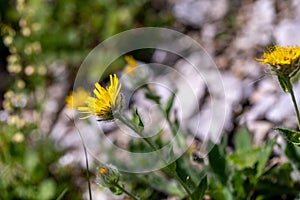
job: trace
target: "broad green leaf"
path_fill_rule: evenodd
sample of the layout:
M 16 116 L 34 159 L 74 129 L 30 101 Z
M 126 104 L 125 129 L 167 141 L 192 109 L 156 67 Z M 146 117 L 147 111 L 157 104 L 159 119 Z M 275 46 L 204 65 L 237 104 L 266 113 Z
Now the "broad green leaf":
M 285 128 L 275 128 L 274 130 L 278 131 L 281 134 L 289 141 L 293 143 L 295 145 L 299 146 L 300 144 L 300 132 L 295 131 Z
M 273 148 L 276 142 L 277 137 L 275 137 L 265 145 L 261 147 L 257 158 L 258 160 L 256 177 L 260 177 L 263 173 L 265 168 L 265 166 L 273 150 Z
M 296 146 L 290 142 L 287 142 L 286 145 L 284 152 L 287 157 L 288 157 L 289 161 L 293 163 L 300 172 L 300 148 L 297 146 Z
M 204 195 L 207 188 L 207 178 L 205 175 L 205 178 L 204 176 L 198 185 L 196 189 L 192 194 L 191 196 L 192 200 L 202 200 Z
M 209 195 L 213 198 L 211 199 L 222 200 L 232 200 L 234 199 L 233 196 L 227 187 L 222 187 L 224 188 L 216 189 L 209 191 Z
M 223 185 L 226 185 L 227 180 L 229 176 L 229 173 L 228 173 L 226 161 L 224 155 L 222 151 L 222 145 L 214 145 L 213 147 L 208 154 L 209 164 L 213 171 L 217 176 Z
M 176 169 L 177 167 L 176 162 L 174 162 L 162 169 L 163 172 L 171 176 L 175 174 L 177 174 Z
M 247 178 L 244 171 L 240 171 L 236 170 L 233 175 L 232 178 L 232 183 L 234 190 L 234 195 L 236 198 L 237 199 L 245 199 L 247 194 L 246 188 L 245 186 Z
M 289 187 L 293 188 L 294 186 L 294 184 L 291 174 L 293 171 L 292 165 L 289 163 L 284 163 L 280 165 L 278 165 L 272 168 L 262 176 L 265 181 L 268 180 L 269 182 L 276 183 L 276 185 L 281 186 Z
M 226 151 L 228 143 L 228 139 L 227 135 L 225 135 L 221 138 L 221 142 L 219 146 L 218 144 L 219 148 L 219 151 L 222 156 L 225 157 L 226 153 L 227 155 Z
M 54 181 L 55 180 L 49 179 L 45 180 L 39 185 L 38 197 L 41 199 L 45 199 L 45 200 L 49 199 L 53 199 L 56 192 L 56 185 Z
M 276 140 L 276 138 L 275 138 L 265 145 L 255 148 L 249 150 L 237 151 L 227 156 L 227 160 L 229 161 L 238 168 L 241 169 L 250 168 L 254 168 L 256 163 L 257 163 L 256 172 L 256 177 L 258 177 L 262 174 L 266 164 L 272 152 L 274 144 L 275 144 Z
M 243 127 L 239 129 L 235 137 L 235 143 L 236 151 L 250 150 L 252 147 L 252 140 L 248 130 L 246 127 Z
M 190 189 L 191 187 L 191 191 L 194 191 L 197 187 L 198 183 L 202 180 L 200 179 L 205 175 L 198 171 L 200 170 L 198 169 L 193 168 L 193 167 L 190 162 L 190 158 L 189 155 L 185 154 L 179 158 L 176 162 L 176 167 L 177 165 L 176 171 L 178 175 L 186 184 Z
M 170 195 L 179 197 L 183 198 L 186 194 L 186 193 L 182 188 L 179 183 L 175 181 L 171 181 L 161 174 L 159 173 L 151 173 L 145 178 L 145 175 L 140 176 L 140 178 L 144 179 L 144 181 L 150 184 L 151 186 L 151 187 Z M 152 198 L 147 198 L 150 199 Z
M 258 156 L 260 149 L 261 148 L 257 148 L 255 149 L 240 151 L 235 152 L 227 156 L 227 160 L 229 161 L 238 168 L 241 169 L 250 168 L 254 167 L 255 163 L 257 163 Z
M 278 80 L 284 92 L 289 93 L 290 91 L 290 89 L 289 84 L 285 78 L 279 75 L 278 76 Z

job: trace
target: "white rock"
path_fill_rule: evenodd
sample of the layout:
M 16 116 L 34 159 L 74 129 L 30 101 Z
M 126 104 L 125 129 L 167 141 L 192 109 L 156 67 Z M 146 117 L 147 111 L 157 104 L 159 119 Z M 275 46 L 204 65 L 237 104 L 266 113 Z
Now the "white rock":
M 227 0 L 200 0 L 202 1 L 196 0 L 180 0 L 175 3 L 173 10 L 173 12 L 176 18 L 186 24 L 191 26 L 200 27 L 205 23 L 222 18 L 227 12 L 228 8 L 228 4 Z
M 276 15 L 275 14 L 275 9 L 274 0 L 257 0 L 259 1 L 255 1 L 253 7 L 251 15 L 246 25 L 242 30 L 242 32 L 241 36 L 236 39 L 235 44 L 238 49 L 244 49 L 242 50 L 250 49 L 257 45 L 266 45 L 270 43 L 271 37 L 273 30 L 273 23 L 275 19 Z

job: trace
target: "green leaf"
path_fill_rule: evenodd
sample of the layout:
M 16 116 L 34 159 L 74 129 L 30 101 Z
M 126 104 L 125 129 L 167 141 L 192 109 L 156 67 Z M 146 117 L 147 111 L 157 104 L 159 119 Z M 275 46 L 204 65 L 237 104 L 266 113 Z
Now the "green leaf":
M 176 162 L 174 162 L 162 169 L 163 172 L 171 176 L 174 176 L 172 175 L 177 174 L 176 169 L 177 167 Z
M 182 188 L 176 181 L 172 181 L 164 175 L 160 173 L 151 173 L 146 176 L 144 175 L 139 176 L 139 178 L 144 179 L 145 182 L 153 188 L 166 194 L 183 198 L 186 194 L 186 193 Z M 157 198 L 140 198 L 143 199 L 159 199 Z
M 289 83 L 287 82 L 286 78 L 282 77 L 283 76 L 278 75 L 278 79 L 281 86 L 284 92 L 289 93 L 290 91 Z
M 283 163 L 283 164 L 275 166 L 276 167 L 271 168 L 268 172 L 263 175 L 263 179 L 266 181 L 272 182 L 277 184 L 279 186 L 283 186 L 287 187 L 287 186 L 292 188 L 294 187 L 294 183 L 292 178 L 291 175 L 292 171 L 293 173 L 293 168 L 291 164 L 289 163 Z
M 49 179 L 47 179 L 43 181 L 39 186 L 38 197 L 42 199 L 53 199 L 54 196 L 56 191 L 56 185 L 54 181 L 55 180 Z
M 247 193 L 245 185 L 247 182 L 247 178 L 244 171 L 238 171 L 236 170 L 233 175 L 232 178 L 232 185 L 234 189 L 234 195 L 236 198 L 237 199 L 246 199 Z
M 211 199 L 222 200 L 232 200 L 234 199 L 231 193 L 227 187 L 223 187 L 223 188 L 216 189 L 209 191 L 209 195 L 213 198 Z
M 241 151 L 237 151 L 227 156 L 227 160 L 229 161 L 238 168 L 241 169 L 250 168 L 254 167 L 255 163 L 257 163 L 257 159 L 260 149 L 258 148 L 254 149 Z
M 261 146 L 253 149 L 240 151 L 237 151 L 227 156 L 227 160 L 229 161 L 239 169 L 254 168 L 254 167 L 257 162 L 256 171 L 256 177 L 259 177 L 264 172 L 265 166 L 272 152 L 274 144 L 275 144 L 276 140 L 276 138 L 275 138 L 263 146 Z
M 284 136 L 287 140 L 291 142 L 295 145 L 300 146 L 300 132 L 295 131 L 285 128 L 274 128 L 274 130 L 278 131 L 280 134 Z
M 300 149 L 299 147 L 294 145 L 290 142 L 287 142 L 286 145 L 284 152 L 287 157 L 288 157 L 290 162 L 292 162 L 293 165 L 295 165 L 299 172 L 300 170 Z
M 261 196 L 265 197 L 262 199 L 279 199 L 279 197 L 286 196 L 285 199 L 294 199 L 299 190 L 298 190 L 296 185 L 294 184 L 296 183 L 293 179 L 291 175 L 293 172 L 293 168 L 291 164 L 289 163 L 284 163 L 279 165 L 275 166 L 266 172 L 259 180 L 256 186 L 256 190 L 257 194 L 261 194 Z
M 173 92 L 171 96 L 168 100 L 165 106 L 165 108 L 166 116 L 169 117 L 170 112 L 174 102 L 176 96 L 176 92 Z
M 198 185 L 196 189 L 192 194 L 191 196 L 192 200 L 202 200 L 204 195 L 207 188 L 207 178 L 205 175 L 205 178 L 204 176 Z
M 196 189 L 198 184 L 201 180 L 201 178 L 205 175 L 200 172 L 199 174 L 199 169 L 196 170 L 191 164 L 190 162 L 190 158 L 188 155 L 184 155 L 177 160 L 176 161 L 176 167 L 177 165 L 176 171 L 179 177 L 185 182 L 187 187 L 191 189 L 191 191 L 195 190 Z
M 249 133 L 248 129 L 245 127 L 241 128 L 240 128 L 237 133 L 235 139 L 235 146 L 237 151 L 250 150 L 252 147 L 252 140 Z
M 261 147 L 257 157 L 258 161 L 256 177 L 260 177 L 263 173 L 265 168 L 265 166 L 270 157 L 277 139 L 277 137 L 275 137 L 265 145 L 262 147 Z
M 150 100 L 154 101 L 155 103 L 160 104 L 160 96 L 147 92 L 146 94 L 145 92 L 145 97 Z
M 222 150 L 222 145 L 214 145 L 208 155 L 209 163 L 210 166 L 219 179 L 223 185 L 227 185 L 226 184 L 229 174 L 227 168 L 227 164 L 223 153 Z
M 133 109 L 132 114 L 133 118 L 132 120 L 136 126 L 143 130 L 144 129 L 144 125 L 142 121 L 141 116 L 139 114 L 137 109 Z

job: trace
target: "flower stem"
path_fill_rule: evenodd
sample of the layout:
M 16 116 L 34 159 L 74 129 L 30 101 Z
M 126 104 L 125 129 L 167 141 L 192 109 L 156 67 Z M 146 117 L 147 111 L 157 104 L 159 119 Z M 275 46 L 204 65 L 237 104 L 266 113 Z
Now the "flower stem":
M 128 191 L 123 187 L 118 184 L 116 184 L 115 187 L 119 188 L 119 189 L 129 196 L 135 200 L 140 200 L 140 199 Z
M 298 108 L 296 99 L 294 93 L 292 85 L 290 83 L 290 93 L 293 103 L 297 118 L 298 122 L 298 129 L 300 129 L 300 119 L 299 110 Z
M 88 181 L 88 186 L 89 196 L 90 200 L 92 200 L 91 185 L 90 181 L 89 168 L 87 153 L 86 147 L 83 140 L 81 133 L 79 131 L 79 133 L 81 140 L 84 150 L 86 165 L 86 173 Z
M 152 143 L 152 141 L 147 138 L 143 137 L 142 136 L 144 135 L 140 132 L 141 131 L 137 129 L 134 124 L 130 123 L 130 121 L 126 119 L 124 119 L 124 117 L 119 115 L 115 115 L 115 118 L 119 120 L 135 132 L 140 136 L 141 136 L 143 140 L 149 145 L 152 150 L 157 151 L 157 150 L 156 146 Z M 188 195 L 189 197 L 191 196 L 191 192 L 190 191 L 186 185 L 183 181 L 177 174 L 176 172 L 174 173 L 172 173 L 173 178 L 178 181 L 180 185 L 181 185 Z M 162 158 L 160 154 L 158 154 L 158 156 L 166 165 L 167 163 L 163 157 Z M 168 168 L 170 168 L 170 165 L 165 166 Z
M 70 117 L 66 115 L 66 116 L 70 121 L 74 123 L 74 127 L 78 130 L 78 133 L 80 137 L 83 147 L 85 156 L 86 168 L 86 174 L 88 182 L 88 183 L 89 199 L 92 200 L 92 196 L 91 185 L 90 181 L 89 166 L 87 152 L 85 144 L 82 136 L 79 129 L 75 124 L 74 119 L 73 121 Z
M 119 116 L 114 116 L 118 119 L 128 127 L 131 129 L 141 137 L 142 137 L 143 140 L 150 146 L 152 150 L 156 151 L 157 149 L 153 143 L 148 138 L 144 137 L 143 136 L 141 132 L 139 132 L 141 131 L 137 129 L 134 124 L 130 123 L 129 120 L 125 119 L 123 118 L 125 117 Z

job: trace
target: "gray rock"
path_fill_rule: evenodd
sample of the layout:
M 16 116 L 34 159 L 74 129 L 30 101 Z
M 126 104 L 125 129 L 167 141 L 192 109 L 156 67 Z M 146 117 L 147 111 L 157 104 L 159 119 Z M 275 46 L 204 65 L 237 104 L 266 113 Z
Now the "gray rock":
M 207 23 L 222 18 L 227 12 L 228 8 L 228 4 L 227 0 L 200 0 L 202 1 L 196 0 L 180 0 L 175 2 L 173 9 L 174 16 L 180 21 L 187 25 L 195 26 L 196 27 L 200 27 L 205 23 Z
M 299 18 L 295 20 L 285 19 L 281 21 L 275 29 L 274 33 L 274 37 L 276 41 L 278 44 L 283 46 L 290 45 L 294 46 L 295 45 L 300 45 L 300 37 L 299 32 L 300 20 L 300 16 Z
M 257 45 L 266 45 L 270 43 L 273 30 L 273 23 L 275 19 L 276 15 L 275 10 L 274 0 L 257 0 L 259 1 L 255 1 L 248 21 L 243 29 L 241 34 L 235 41 L 235 46 L 239 49 L 244 49 L 242 50 L 250 49 L 256 46 Z

